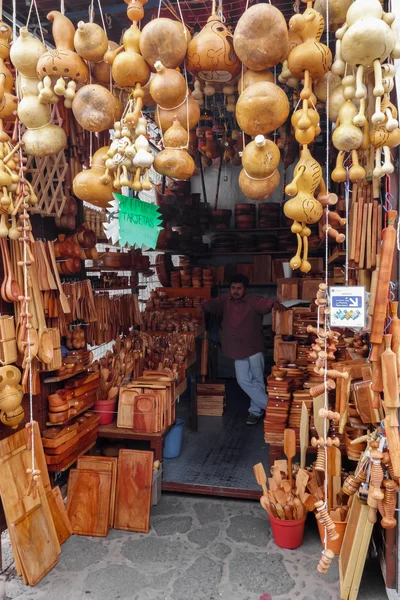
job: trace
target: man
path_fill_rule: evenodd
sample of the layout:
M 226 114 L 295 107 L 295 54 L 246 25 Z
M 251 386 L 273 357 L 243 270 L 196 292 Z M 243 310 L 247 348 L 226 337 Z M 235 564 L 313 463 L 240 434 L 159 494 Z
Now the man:
M 273 300 L 254 295 L 247 295 L 248 277 L 239 274 L 231 279 L 229 292 L 202 304 L 204 311 L 223 316 L 222 327 L 222 350 L 225 355 L 234 359 L 236 376 L 239 385 L 251 399 L 246 425 L 255 425 L 263 418 L 268 400 L 264 378 L 264 338 L 262 330 L 263 316 L 275 308 L 281 311 L 285 309 L 280 303 Z

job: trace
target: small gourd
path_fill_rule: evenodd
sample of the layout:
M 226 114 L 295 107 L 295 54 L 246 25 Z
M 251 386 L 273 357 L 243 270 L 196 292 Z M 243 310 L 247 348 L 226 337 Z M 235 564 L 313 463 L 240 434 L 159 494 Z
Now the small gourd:
M 255 140 L 251 142 L 244 148 L 242 156 L 242 164 L 248 176 L 257 179 L 262 179 L 268 177 L 275 171 L 279 164 L 280 160 L 280 151 L 276 144 L 262 135 L 257 135 Z
M 259 201 L 265 200 L 267 198 L 276 190 L 280 182 L 280 175 L 277 168 L 269 177 L 261 180 L 257 180 L 248 176 L 243 168 L 239 176 L 239 185 L 242 191 L 248 198 Z
M 91 168 L 78 173 L 73 180 L 73 192 L 76 197 L 83 201 L 91 203 L 100 208 L 106 208 L 108 204 L 113 198 L 113 192 L 114 190 L 111 177 L 105 177 L 105 161 L 107 157 L 108 146 L 101 148 L 94 153 Z
M 233 40 L 234 49 L 241 62 L 247 67 L 255 71 L 262 71 L 268 69 L 282 61 L 287 57 L 288 51 L 288 32 L 285 19 L 281 11 L 272 5 L 267 3 L 261 3 L 247 9 L 240 18 L 235 29 Z
M 194 89 L 192 93 L 192 99 L 193 97 L 200 107 L 203 105 L 204 101 L 204 97 L 201 88 L 201 84 L 199 80 L 200 79 L 196 79 L 194 83 Z
M 178 118 L 175 115 L 172 126 L 165 132 L 163 137 L 164 141 L 164 148 L 183 148 L 187 146 L 188 140 L 188 132 L 184 129 L 180 123 Z
M 153 164 L 154 158 L 152 154 L 148 152 L 149 144 L 147 140 L 144 135 L 139 135 L 135 142 L 136 155 L 133 159 L 133 165 L 142 169 L 147 169 Z
M 84 59 L 91 62 L 99 62 L 103 60 L 103 57 L 108 47 L 108 40 L 103 28 L 95 23 L 85 23 L 81 20 L 78 24 L 74 37 L 74 44 L 76 52 Z
M 195 164 L 192 158 L 187 151 L 174 148 L 166 148 L 155 157 L 154 164 L 154 169 L 160 174 L 176 180 L 187 180 L 194 174 L 195 168 Z
M 111 65 L 104 61 L 104 55 L 100 62 L 94 63 L 91 66 L 92 77 L 97 83 L 110 86 L 111 76 Z M 108 41 L 107 51 L 105 54 L 108 52 L 112 53 L 114 51 L 119 48 L 118 44 L 112 41 Z
M 245 133 L 254 137 L 261 134 L 265 135 L 280 127 L 285 122 L 288 117 L 290 108 L 288 98 L 282 89 L 273 83 L 264 81 L 252 84 L 241 93 L 236 106 L 236 118 L 240 127 Z
M 166 68 L 160 61 L 156 61 L 155 65 L 156 73 L 150 84 L 150 93 L 154 101 L 163 108 L 171 109 L 177 107 L 185 100 L 187 93 L 187 88 L 185 79 L 178 70 Z
M 106 53 L 104 59 L 108 64 L 112 64 L 112 76 L 117 86 L 124 88 L 134 87 L 137 84 L 144 85 L 148 82 L 150 75 L 150 68 L 140 53 L 139 46 L 140 32 L 136 22 L 133 22 L 131 26 L 126 30 L 123 36 L 123 46 L 119 48 L 112 54 Z
M 0 421 L 4 424 L 9 426 L 14 430 L 22 420 L 24 416 L 24 411 L 21 406 L 21 404 L 23 397 L 23 389 L 20 383 L 21 377 L 21 373 L 17 367 L 10 365 L 6 366 L 0 367 Z

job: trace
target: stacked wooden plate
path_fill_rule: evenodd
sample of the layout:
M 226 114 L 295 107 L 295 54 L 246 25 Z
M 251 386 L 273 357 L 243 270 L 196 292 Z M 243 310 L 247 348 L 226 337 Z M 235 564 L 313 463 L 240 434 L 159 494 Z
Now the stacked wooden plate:
M 281 206 L 279 203 L 275 203 L 267 202 L 258 205 L 258 218 L 259 228 L 276 228 L 280 226 L 280 222 Z
M 235 235 L 231 233 L 224 234 L 218 234 L 213 236 L 211 243 L 211 250 L 216 253 L 226 253 L 235 251 Z
M 293 379 L 293 389 L 298 390 L 303 389 L 303 385 L 306 377 L 306 371 L 304 367 L 298 366 L 294 364 L 284 364 L 279 366 L 282 370 L 286 372 L 286 377 Z
M 257 238 L 257 251 L 260 252 L 264 252 L 274 250 L 277 248 L 277 237 L 269 234 L 267 235 L 258 235 Z
M 241 234 L 243 233 L 237 235 L 236 244 L 236 252 L 253 252 L 257 251 L 257 236 L 250 234 Z
M 292 378 L 287 378 L 279 380 L 272 376 L 268 376 L 267 381 L 268 402 L 264 422 L 264 439 L 267 443 L 274 444 L 283 444 L 284 430 L 287 426 L 290 407 L 292 400 L 292 394 L 294 382 Z
M 238 229 L 254 229 L 256 226 L 256 210 L 255 204 L 235 204 L 235 227 Z

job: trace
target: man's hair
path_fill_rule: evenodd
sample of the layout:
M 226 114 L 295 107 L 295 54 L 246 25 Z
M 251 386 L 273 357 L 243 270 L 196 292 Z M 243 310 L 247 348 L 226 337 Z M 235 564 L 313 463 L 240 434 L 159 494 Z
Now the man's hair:
M 243 284 L 244 287 L 247 288 L 249 284 L 249 278 L 242 274 L 237 274 L 231 278 L 229 286 L 230 285 L 237 283 Z

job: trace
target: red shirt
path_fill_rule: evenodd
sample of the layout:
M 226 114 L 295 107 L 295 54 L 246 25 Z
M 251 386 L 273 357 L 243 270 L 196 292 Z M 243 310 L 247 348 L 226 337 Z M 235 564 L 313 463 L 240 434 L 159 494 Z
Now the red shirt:
M 222 350 L 225 355 L 235 360 L 247 358 L 260 352 L 264 352 L 264 338 L 262 330 L 263 316 L 271 311 L 275 300 L 253 295 L 245 295 L 242 299 L 238 300 L 231 297 L 230 293 L 225 293 L 218 297 L 202 304 L 204 311 L 223 315 L 222 328 Z

